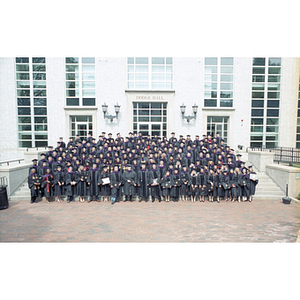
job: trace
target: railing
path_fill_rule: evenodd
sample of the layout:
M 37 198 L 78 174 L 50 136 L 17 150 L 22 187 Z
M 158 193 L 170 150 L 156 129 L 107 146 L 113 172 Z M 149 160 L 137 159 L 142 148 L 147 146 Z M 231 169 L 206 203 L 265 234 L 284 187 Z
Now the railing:
M 21 161 L 24 161 L 24 159 L 16 159 L 14 160 L 0 161 L 0 166 L 2 166 L 2 164 L 7 164 L 8 167 L 10 163 L 13 162 L 19 162 L 20 165 Z
M 287 163 L 291 164 L 292 163 L 300 164 L 300 149 L 286 147 L 272 148 L 260 148 L 256 147 L 252 148 L 247 146 L 246 150 L 248 153 L 249 149 L 251 151 L 258 151 L 269 152 L 274 153 L 274 161 L 277 161 L 279 165 L 280 162 Z
M 45 150 L 48 148 L 46 147 L 27 147 L 26 150 L 27 153 L 29 149 L 34 149 L 38 151 L 40 149 L 41 151 L 41 149 Z

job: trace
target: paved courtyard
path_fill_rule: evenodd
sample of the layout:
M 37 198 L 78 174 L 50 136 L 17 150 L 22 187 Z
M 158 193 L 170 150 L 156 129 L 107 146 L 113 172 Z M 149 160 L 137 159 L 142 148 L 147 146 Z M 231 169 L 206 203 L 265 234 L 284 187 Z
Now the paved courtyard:
M 300 204 L 292 201 L 290 205 L 285 205 L 280 200 L 274 201 L 268 200 L 256 200 L 249 202 L 234 203 L 221 201 L 221 203 L 181 202 L 176 203 L 170 202 L 153 203 L 149 202 L 121 202 L 113 205 L 109 202 L 100 202 L 82 203 L 78 202 L 66 203 L 68 201 L 48 203 L 44 200 L 34 204 L 23 201 L 18 202 L 12 201 L 8 209 L 0 210 L 0 242 L 295 242 L 297 238 L 297 233 L 300 228 Z

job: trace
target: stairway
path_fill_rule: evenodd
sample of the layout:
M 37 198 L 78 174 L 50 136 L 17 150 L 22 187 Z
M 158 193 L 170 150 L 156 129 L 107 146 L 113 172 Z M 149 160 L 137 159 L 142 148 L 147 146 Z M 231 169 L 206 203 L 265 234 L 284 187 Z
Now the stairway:
M 272 200 L 278 200 L 283 199 L 281 198 L 285 196 L 285 194 L 277 184 L 264 172 L 260 172 L 253 166 L 254 171 L 257 173 L 259 182 L 258 183 L 256 187 L 256 192 L 254 196 L 253 195 L 253 199 Z M 249 166 L 250 163 L 245 164 Z
M 21 185 L 9 198 L 10 201 L 19 201 L 24 200 L 29 201 L 31 200 L 30 191 L 28 187 L 27 178 Z

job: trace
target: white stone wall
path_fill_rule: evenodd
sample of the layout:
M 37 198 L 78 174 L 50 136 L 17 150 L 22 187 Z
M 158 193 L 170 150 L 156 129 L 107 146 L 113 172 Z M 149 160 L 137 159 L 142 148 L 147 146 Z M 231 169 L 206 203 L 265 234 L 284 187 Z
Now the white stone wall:
M 250 145 L 252 61 L 252 57 L 235 57 L 234 62 L 234 100 L 233 108 L 204 108 L 204 57 L 196 57 L 182 58 L 174 57 L 173 62 L 173 93 L 172 100 L 168 102 L 168 136 L 172 130 L 176 132 L 176 136 L 190 134 L 193 140 L 196 134 L 201 135 L 206 132 L 207 122 L 207 116 L 229 116 L 228 144 L 235 148 L 240 144 L 246 147 Z M 114 136 L 118 132 L 125 137 L 132 128 L 132 104 L 126 92 L 127 88 L 127 70 L 126 57 L 95 57 L 96 85 L 96 107 L 86 113 L 83 108 L 72 110 L 65 107 L 65 70 L 64 57 L 46 57 L 47 79 L 48 143 L 54 146 L 61 135 L 67 143 L 70 134 L 69 123 L 69 115 L 76 114 L 91 114 L 95 117 L 94 122 L 94 138 L 98 138 L 102 131 L 112 132 Z M 15 74 L 15 58 L 0 58 L 0 136 L 0 161 L 5 158 L 22 157 L 18 151 L 17 104 L 16 99 Z M 282 58 L 282 67 L 280 113 L 279 146 L 286 146 L 295 147 L 296 123 L 297 90 L 298 86 L 297 59 L 291 58 Z M 102 105 L 105 101 L 108 106 L 108 114 L 115 114 L 114 105 L 117 103 L 121 105 L 119 119 L 112 122 L 103 118 Z M 186 106 L 186 115 L 192 115 L 192 106 L 195 102 L 198 106 L 197 118 L 189 123 L 181 118 L 180 106 L 183 102 Z
M 281 91 L 279 119 L 279 136 L 278 147 L 295 147 L 296 143 L 296 135 L 297 113 L 297 96 L 299 81 L 299 75 L 297 67 L 297 59 L 291 57 L 281 59 L 281 66 L 282 71 L 281 80 Z
M 4 58 L 0 58 L 0 161 L 16 158 L 22 158 L 22 153 L 20 156 L 18 149 L 18 115 L 17 108 L 16 91 L 15 68 L 15 58 L 9 57 Z

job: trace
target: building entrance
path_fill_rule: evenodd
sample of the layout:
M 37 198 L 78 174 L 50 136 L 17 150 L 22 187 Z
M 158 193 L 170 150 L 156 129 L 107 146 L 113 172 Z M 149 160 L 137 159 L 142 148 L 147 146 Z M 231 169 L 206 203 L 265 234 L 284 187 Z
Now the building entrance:
M 133 102 L 133 131 L 137 133 L 141 132 L 143 136 L 150 135 L 150 137 L 154 137 L 156 135 L 159 137 L 167 136 L 167 103 L 155 102 L 150 103 L 148 102 Z
M 93 129 L 92 116 L 86 115 L 88 116 L 70 116 L 71 128 L 71 135 L 75 140 L 75 136 L 78 134 L 81 140 L 87 138 L 89 132 L 92 132 L 93 135 Z
M 217 136 L 216 135 L 217 131 L 223 139 L 225 143 L 227 143 L 228 135 L 228 121 L 229 117 L 225 116 L 208 116 L 207 119 L 207 135 Z

